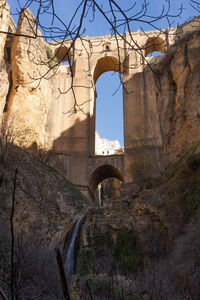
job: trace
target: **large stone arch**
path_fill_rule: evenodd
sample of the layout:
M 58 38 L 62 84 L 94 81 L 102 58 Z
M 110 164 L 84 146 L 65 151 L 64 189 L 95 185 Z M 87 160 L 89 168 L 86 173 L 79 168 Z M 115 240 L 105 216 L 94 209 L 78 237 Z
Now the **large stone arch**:
M 100 57 L 96 62 L 93 67 L 92 71 L 93 83 L 94 93 L 93 97 L 93 101 L 90 102 L 90 151 L 90 155 L 94 155 L 95 145 L 95 130 L 96 110 L 96 97 L 97 97 L 95 85 L 98 78 L 104 73 L 110 71 L 118 72 L 122 74 L 123 70 L 123 67 L 119 60 L 117 56 L 111 55 L 105 55 L 107 56 Z
M 89 181 L 89 187 L 91 194 L 91 198 L 95 199 L 94 198 L 94 194 L 97 187 L 99 183 L 108 178 L 116 178 L 123 182 L 124 180 L 121 171 L 115 167 L 109 164 L 104 164 L 106 165 L 102 165 L 95 169 L 90 176 Z
M 123 69 L 121 64 L 120 63 L 118 58 L 114 56 L 103 56 L 105 57 L 101 57 L 97 62 L 94 68 L 93 74 L 93 78 L 94 84 L 95 84 L 100 75 L 106 72 L 110 71 L 114 71 L 122 73 Z
M 155 36 L 153 37 L 149 37 L 144 46 L 144 56 L 146 56 L 151 53 L 155 51 L 157 51 L 165 54 L 166 52 L 166 46 L 165 42 L 161 37 Z

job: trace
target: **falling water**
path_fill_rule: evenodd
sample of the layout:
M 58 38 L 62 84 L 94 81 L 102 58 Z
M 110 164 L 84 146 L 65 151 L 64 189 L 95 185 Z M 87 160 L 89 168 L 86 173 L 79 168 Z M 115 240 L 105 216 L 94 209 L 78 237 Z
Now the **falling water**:
M 77 222 L 74 229 L 70 239 L 69 244 L 67 249 L 67 253 L 64 265 L 66 275 L 67 279 L 67 283 L 69 291 L 71 290 L 71 279 L 74 272 L 74 268 L 75 252 L 75 243 L 82 223 L 83 217 L 81 217 Z

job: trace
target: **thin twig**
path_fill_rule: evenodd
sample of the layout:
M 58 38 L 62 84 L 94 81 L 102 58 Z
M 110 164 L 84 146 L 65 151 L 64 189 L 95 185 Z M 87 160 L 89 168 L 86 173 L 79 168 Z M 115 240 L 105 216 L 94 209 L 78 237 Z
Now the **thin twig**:
M 62 290 L 63 298 L 66 300 L 71 300 L 70 295 L 68 289 L 67 282 L 64 270 L 62 258 L 60 251 L 58 248 L 55 248 L 55 253 L 57 265 L 59 273 L 60 281 Z
M 5 294 L 2 288 L 0 286 L 0 294 L 3 299 L 4 300 L 8 300 L 8 299 Z
M 90 299 L 93 300 L 95 299 L 93 298 L 92 294 L 88 281 L 86 281 L 86 285 L 88 289 L 90 295 Z
M 18 170 L 16 168 L 14 178 L 14 184 L 12 198 L 12 203 L 10 219 L 11 233 L 11 300 L 14 300 L 14 250 L 15 246 L 14 235 L 14 222 L 13 222 L 15 206 L 15 198 L 16 186 L 16 182 Z

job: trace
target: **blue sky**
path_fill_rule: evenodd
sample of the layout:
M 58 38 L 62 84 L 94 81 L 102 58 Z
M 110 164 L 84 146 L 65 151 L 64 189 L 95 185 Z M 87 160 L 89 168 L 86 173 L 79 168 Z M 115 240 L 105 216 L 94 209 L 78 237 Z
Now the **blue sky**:
M 112 72 L 108 72 L 101 75 L 98 79 L 96 85 L 97 92 L 96 117 L 96 128 L 101 137 L 111 139 L 118 139 L 121 145 L 124 145 L 123 136 L 123 111 L 122 88 L 119 88 L 120 82 L 119 75 Z M 83 28 L 84 35 L 94 36 L 99 35 L 110 34 L 110 26 L 99 13 L 95 12 L 95 18 L 93 22 L 91 22 L 93 16 L 91 10 L 84 19 Z M 171 0 L 170 15 L 177 15 L 182 3 L 183 5 L 183 10 L 181 16 L 174 18 L 170 18 L 170 21 L 174 21 L 172 27 L 181 24 L 199 13 L 191 7 L 190 0 Z M 55 0 L 56 5 L 55 10 L 57 14 L 63 21 L 66 25 L 68 23 L 75 10 L 81 1 L 79 0 Z M 161 14 L 163 6 L 167 10 L 167 0 L 148 0 L 148 15 L 158 16 Z M 145 30 L 150 30 L 153 28 L 144 22 L 138 22 L 135 21 L 130 24 L 132 32 L 139 28 Z M 125 9 L 130 8 L 135 1 L 129 0 L 118 0 L 117 3 Z M 132 16 L 133 13 L 140 11 L 143 0 L 138 0 L 135 7 L 131 10 L 127 11 L 127 15 Z M 16 0 L 7 0 L 11 8 L 11 13 L 15 13 L 19 10 L 18 5 Z M 41 20 L 47 27 L 51 22 L 51 16 L 48 14 L 43 14 Z M 153 24 L 159 28 L 163 28 L 168 27 L 168 22 L 164 19 Z M 101 8 L 101 4 L 108 11 L 107 0 L 101 0 L 97 1 Z M 79 22 L 81 10 L 80 10 L 71 27 L 75 26 Z M 30 7 L 36 16 L 37 9 L 36 5 Z M 19 0 L 22 6 L 28 1 L 25 0 Z M 124 25 L 118 28 L 121 33 L 124 29 Z M 143 19 L 144 21 L 152 19 L 149 17 Z M 16 22 L 17 16 L 13 15 Z M 57 21 L 56 25 L 61 26 Z M 121 19 L 121 14 L 117 16 Z M 41 2 L 45 3 L 44 0 Z
M 174 20 L 174 24 L 171 25 L 176 26 L 177 23 L 182 23 L 189 18 L 197 14 L 192 8 L 190 4 L 190 0 L 152 0 L 147 0 L 148 4 L 148 15 L 159 16 L 161 13 L 164 6 L 166 12 L 168 1 L 171 3 L 170 10 L 170 15 L 177 15 L 182 3 L 183 9 L 181 16 L 175 19 L 170 17 L 170 21 Z M 93 22 L 91 22 L 92 18 L 92 10 L 91 10 L 84 19 L 83 26 L 85 30 L 85 34 L 91 36 L 109 34 L 110 32 L 110 26 L 101 15 L 101 14 L 96 11 L 95 14 L 95 18 Z M 56 4 L 55 9 L 56 14 L 61 18 L 66 25 L 71 18 L 78 5 L 80 4 L 81 0 L 53 0 Z M 131 10 L 126 12 L 127 16 L 131 16 L 141 10 L 142 3 L 146 0 L 115 0 L 123 9 L 127 9 L 131 7 L 135 1 L 137 5 Z M 33 2 L 30 7 L 30 8 L 36 16 L 37 10 L 37 6 L 34 1 L 29 0 L 7 0 L 11 8 L 11 12 L 15 13 L 19 11 L 18 1 L 22 7 L 28 2 Z M 151 29 L 148 24 L 146 24 L 143 22 L 138 22 L 134 21 L 131 26 L 131 30 L 134 31 L 141 27 L 145 30 Z M 43 13 L 41 17 L 42 22 L 46 24 L 46 25 L 51 23 L 51 18 L 50 14 Z M 100 7 L 102 5 L 105 10 L 109 10 L 108 0 L 96 0 Z M 164 28 L 168 26 L 167 21 L 163 19 L 155 23 L 156 26 Z M 74 23 L 72 23 L 72 27 L 78 23 L 80 18 L 81 10 L 80 8 L 77 15 L 77 18 L 74 19 Z M 123 31 L 123 27 L 120 27 L 119 31 Z M 42 0 L 41 2 L 44 3 L 48 1 Z M 143 20 L 147 20 L 148 18 L 143 18 Z M 57 25 L 60 24 L 54 20 Z M 122 16 L 118 14 L 119 18 Z M 13 16 L 16 20 L 15 16 Z

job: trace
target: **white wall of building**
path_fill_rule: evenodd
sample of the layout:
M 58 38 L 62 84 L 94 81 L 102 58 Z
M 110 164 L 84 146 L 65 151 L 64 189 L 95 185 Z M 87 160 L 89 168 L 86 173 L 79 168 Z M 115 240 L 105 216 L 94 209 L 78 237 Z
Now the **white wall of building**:
M 109 140 L 105 138 L 101 138 L 97 131 L 95 131 L 95 155 L 113 155 L 122 152 L 123 154 L 123 149 L 120 144 L 118 140 Z

